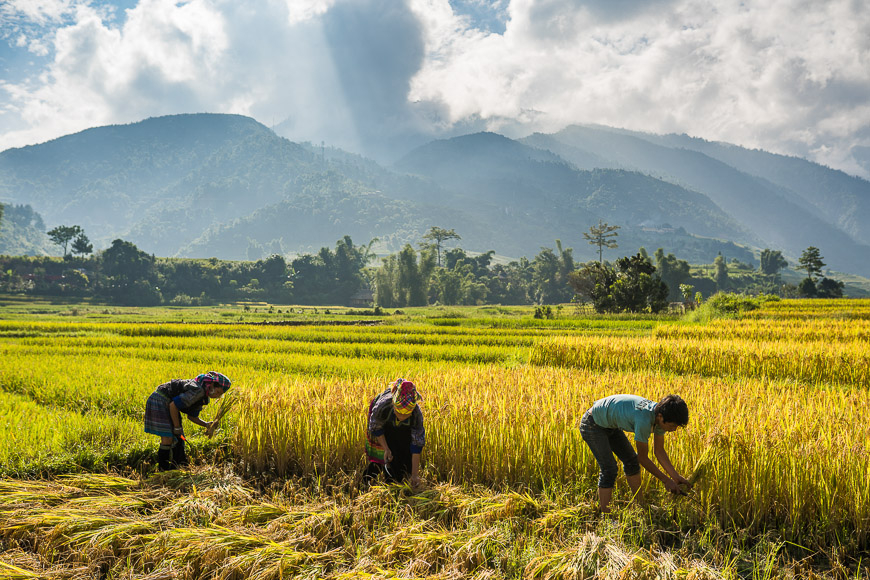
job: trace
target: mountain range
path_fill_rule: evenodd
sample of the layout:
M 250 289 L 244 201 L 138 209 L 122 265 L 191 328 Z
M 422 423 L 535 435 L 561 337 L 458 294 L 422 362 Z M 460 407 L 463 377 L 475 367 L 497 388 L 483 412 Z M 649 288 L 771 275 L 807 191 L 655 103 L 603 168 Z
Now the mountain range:
M 80 224 L 98 249 L 120 237 L 155 255 L 255 259 L 271 254 L 312 253 L 348 234 L 359 245 L 378 238 L 372 249 L 383 255 L 407 243 L 418 244 L 432 225 L 455 230 L 467 252 L 493 251 L 505 258 L 531 257 L 560 239 L 581 260 L 597 259 L 597 248 L 588 244 L 582 234 L 601 221 L 620 226 L 617 249 L 605 250 L 606 259 L 632 253 L 642 246 L 652 253 L 657 247 L 695 263 L 710 262 L 719 254 L 752 263 L 761 248 L 780 249 L 792 265 L 807 246 L 819 247 L 829 268 L 870 277 L 870 182 L 802 159 L 679 135 L 655 135 L 597 126 L 573 126 L 556 133 L 512 139 L 491 132 L 438 140 L 411 150 L 389 167 L 340 149 L 288 141 L 253 119 L 237 115 L 195 114 L 153 118 L 128 125 L 98 127 L 45 143 L 0 152 L 0 204 L 28 204 L 48 226 Z

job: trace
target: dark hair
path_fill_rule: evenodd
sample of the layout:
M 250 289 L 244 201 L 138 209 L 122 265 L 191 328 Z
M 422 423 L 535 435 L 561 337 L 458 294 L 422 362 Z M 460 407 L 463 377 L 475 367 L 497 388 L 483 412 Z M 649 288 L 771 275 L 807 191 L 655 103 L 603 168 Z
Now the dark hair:
M 679 426 L 684 427 L 689 423 L 689 414 L 687 404 L 679 395 L 669 394 L 661 399 L 654 408 L 655 415 L 661 414 L 664 422 L 675 423 Z

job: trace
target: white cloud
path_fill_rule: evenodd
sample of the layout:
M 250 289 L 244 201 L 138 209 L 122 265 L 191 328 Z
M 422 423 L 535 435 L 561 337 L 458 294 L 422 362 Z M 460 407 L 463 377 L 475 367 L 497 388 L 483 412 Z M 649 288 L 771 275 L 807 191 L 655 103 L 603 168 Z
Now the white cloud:
M 155 115 L 193 111 L 234 112 L 251 115 L 270 125 L 287 120 L 282 126 L 291 137 L 351 146 L 418 130 L 435 136 L 475 126 L 518 135 L 534 130 L 555 131 L 570 123 L 595 123 L 658 132 L 677 132 L 807 157 L 866 176 L 868 172 L 851 155 L 870 144 L 870 13 L 856 0 L 746 0 L 738 4 L 704 0 L 515 0 L 450 2 L 446 0 L 261 0 L 251 3 L 228 0 L 142 0 L 115 25 L 109 7 L 90 5 L 87 0 L 7 0 L 3 12 L 47 26 L 41 35 L 25 28 L 9 40 L 25 37 L 29 51 L 54 55 L 48 67 L 19 82 L 0 82 L 8 97 L 0 108 L 0 148 L 32 142 L 102 123 L 128 122 Z M 494 27 L 476 28 L 474 14 L 505 25 Z
M 219 75 L 219 66 L 227 46 L 222 15 L 203 0 L 196 0 L 179 4 L 171 0 L 143 0 L 129 12 L 122 28 L 109 27 L 104 21 L 105 13 L 84 4 L 75 6 L 72 22 L 57 29 L 52 39 L 53 60 L 47 70 L 24 83 L 4 86 L 20 116 L 31 128 L 4 134 L 3 140 L 14 146 L 16 140 L 30 142 L 105 123 L 136 121 L 151 115 L 177 112 L 176 107 L 186 110 L 210 109 L 213 89 L 227 81 Z
M 5 0 L 2 6 L 0 6 L 0 13 L 9 16 L 19 16 L 38 25 L 43 25 L 61 20 L 68 14 L 72 7 L 73 3 L 71 0 Z
M 288 16 L 288 21 L 291 25 L 296 24 L 310 20 L 324 14 L 335 4 L 335 0 L 286 0 L 286 4 Z
M 525 129 L 553 129 L 572 123 L 590 122 L 658 132 L 676 131 L 787 153 L 822 156 L 849 170 L 860 171 L 856 163 L 846 162 L 858 128 L 870 128 L 867 106 L 870 93 L 870 12 L 851 0 L 835 0 L 825 3 L 757 0 L 734 4 L 695 0 L 647 3 L 630 0 L 609 4 L 585 1 L 513 0 L 505 35 L 473 35 L 464 30 L 443 39 L 438 59 L 428 59 L 413 83 L 413 97 L 442 102 L 452 122 L 476 114 L 497 127 L 526 117 L 532 121 Z

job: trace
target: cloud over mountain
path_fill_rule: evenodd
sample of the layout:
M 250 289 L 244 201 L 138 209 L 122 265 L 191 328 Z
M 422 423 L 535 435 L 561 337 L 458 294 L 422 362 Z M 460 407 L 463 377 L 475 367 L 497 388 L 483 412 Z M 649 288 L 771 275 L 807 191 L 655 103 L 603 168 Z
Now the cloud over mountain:
M 0 148 L 34 143 L 93 126 L 173 113 L 207 111 L 250 115 L 295 140 L 311 140 L 389 156 L 389 146 L 487 128 L 518 137 L 536 131 L 555 131 L 574 123 L 597 123 L 645 131 L 682 133 L 805 157 L 864 177 L 870 176 L 865 154 L 870 142 L 870 12 L 853 0 L 720 3 L 713 0 L 451 0 L 262 0 L 251 4 L 222 0 L 116 0 L 8 0 L 0 9 L 4 23 L 0 58 Z

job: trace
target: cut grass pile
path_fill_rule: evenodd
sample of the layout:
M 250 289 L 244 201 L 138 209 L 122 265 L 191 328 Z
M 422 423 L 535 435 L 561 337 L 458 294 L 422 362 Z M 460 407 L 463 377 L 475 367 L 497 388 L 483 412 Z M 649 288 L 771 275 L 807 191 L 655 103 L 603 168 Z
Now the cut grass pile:
M 772 540 L 746 549 L 722 531 L 711 528 L 705 538 L 680 537 L 682 548 L 675 553 L 661 547 L 673 544 L 667 509 L 624 508 L 619 517 L 598 515 L 588 501 L 571 503 L 563 497 L 437 484 L 415 493 L 406 486 L 376 486 L 360 492 L 351 476 L 339 476 L 312 481 L 292 480 L 259 491 L 229 472 L 209 467 L 134 479 L 106 476 L 67 477 L 54 482 L 2 481 L 0 510 L 0 576 L 7 578 L 201 579 L 360 578 L 512 578 L 547 579 L 564 578 L 694 580 L 735 578 L 761 571 L 766 564 L 779 578 L 812 570 L 812 559 L 786 564 L 787 545 Z M 824 563 L 846 572 L 846 564 L 836 560 Z

